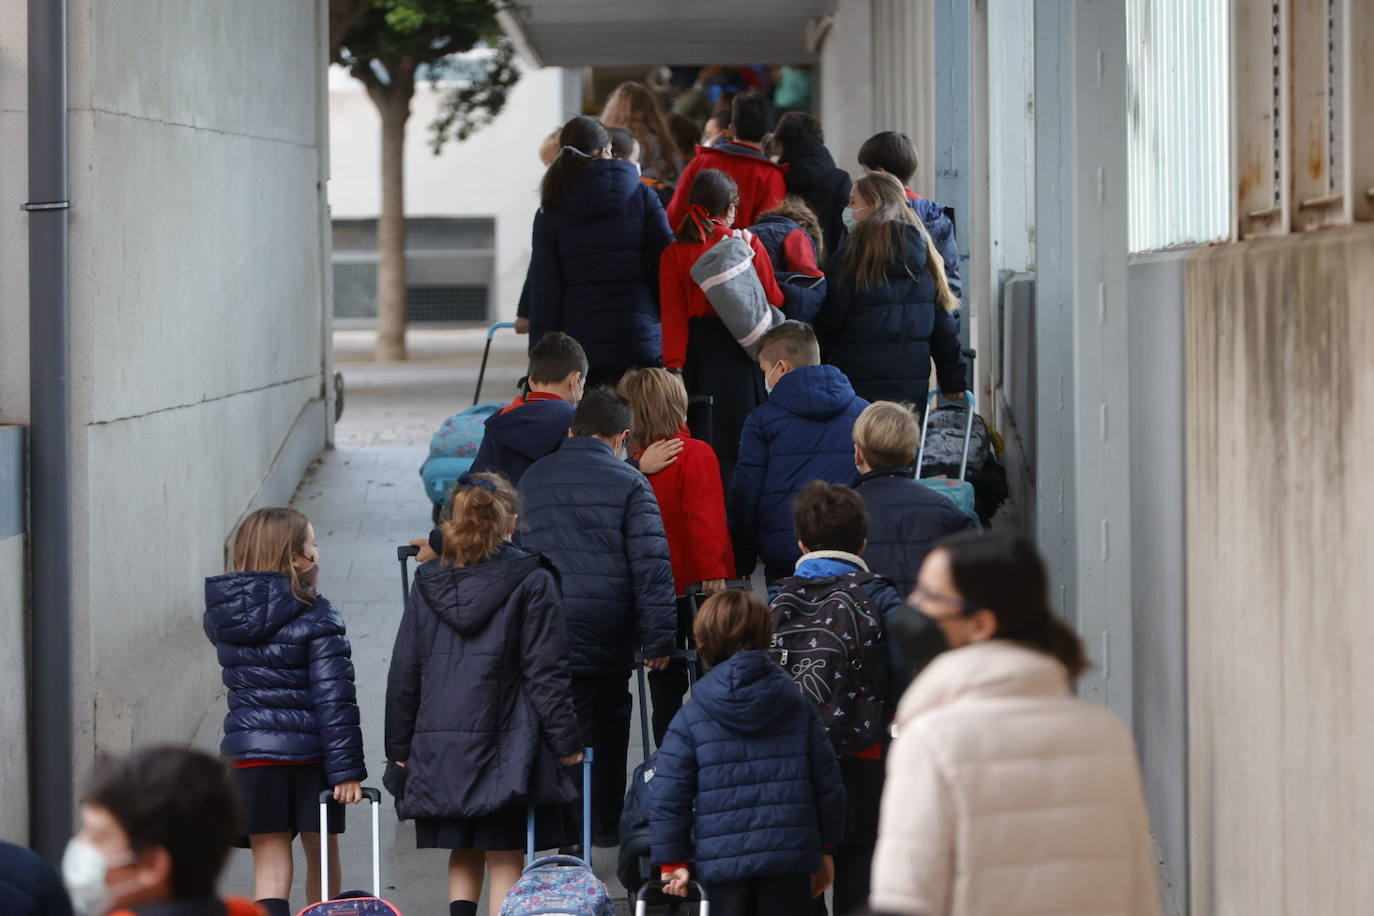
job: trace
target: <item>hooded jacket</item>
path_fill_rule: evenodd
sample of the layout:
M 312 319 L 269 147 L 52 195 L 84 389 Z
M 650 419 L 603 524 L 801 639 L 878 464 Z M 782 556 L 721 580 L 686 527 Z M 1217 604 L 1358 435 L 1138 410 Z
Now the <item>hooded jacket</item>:
M 813 874 L 819 867 L 821 850 L 842 840 L 845 793 L 838 762 L 819 716 L 778 665 L 763 650 L 740 651 L 711 670 L 694 688 L 692 699 L 676 714 L 655 759 L 654 778 L 649 782 L 652 858 L 655 863 L 691 862 L 695 880 L 709 884 L 769 875 Z
M 890 400 L 924 405 L 927 392 L 931 357 L 935 360 L 942 392 L 959 393 L 965 389 L 965 367 L 961 354 L 958 313 L 946 312 L 936 301 L 936 284 L 927 267 L 927 248 L 918 226 L 895 222 L 904 254 L 888 263 L 885 280 L 878 286 L 858 291 L 853 276 L 834 267 L 844 263 L 844 248 L 833 259 L 826 300 L 813 322 L 822 346 L 823 358 L 845 372 L 860 395 L 871 400 Z
M 955 297 L 962 301 L 962 262 L 959 255 L 952 209 L 948 209 L 936 201 L 921 197 L 911 190 L 906 189 L 909 204 L 926 226 L 937 249 L 943 257 L 948 280 Z
M 534 463 L 521 479 L 520 491 L 524 504 L 522 546 L 545 554 L 559 570 L 563 589 L 563 613 L 566 624 L 572 673 L 580 675 L 608 674 L 632 669 L 635 646 L 642 647 L 645 659 L 666 656 L 672 651 L 676 634 L 676 610 L 672 571 L 663 523 L 652 488 L 640 471 L 616 457 L 605 443 L 592 437 L 573 437 L 556 452 Z
M 863 499 L 868 515 L 868 535 L 864 558 L 874 572 L 891 580 L 904 600 L 914 589 L 920 568 L 934 544 L 947 535 L 977 528 L 976 523 L 948 498 L 915 480 L 912 466 L 873 469 L 859 476 L 852 485 Z
M 777 212 L 762 217 L 750 230 L 761 243 L 767 252 L 783 295 L 783 311 L 788 318 L 810 323 L 824 302 L 826 294 L 826 279 L 818 266 L 814 244 L 807 232 L 795 221 Z
M 366 778 L 351 651 L 341 616 L 323 596 L 308 605 L 295 597 L 286 574 L 239 572 L 207 578 L 203 629 L 216 648 L 230 709 L 225 719 L 221 753 L 234 760 L 267 760 L 288 763 L 323 761 L 326 779 L 332 785 Z
M 1135 746 L 1130 731 L 1103 707 L 1070 697 L 1066 670 L 1048 654 L 995 638 L 942 654 L 921 674 L 899 704 L 884 790 L 870 901 L 873 910 L 902 914 L 981 916 L 1074 912 L 1119 916 L 1154 916 L 1159 912 L 1154 857 Z
M 760 214 L 781 202 L 786 195 L 785 168 L 775 163 L 759 149 L 731 141 L 714 147 L 697 146 L 695 155 L 683 170 L 667 212 L 669 222 L 675 231 L 689 212 L 692 184 L 697 173 L 707 168 L 725 172 L 735 181 L 739 196 L 735 225 L 748 227 L 756 222 Z
M 834 252 L 841 245 L 846 234 L 842 213 L 847 206 L 852 187 L 852 180 L 848 173 L 837 167 L 830 152 L 819 140 L 805 138 L 782 153 L 778 163 L 788 166 L 785 180 L 787 192 L 802 197 L 816 214 L 820 222 L 826 252 Z
M 632 164 L 616 160 L 596 160 L 590 163 L 557 207 L 539 209 L 534 220 L 531 261 L 527 277 L 531 348 L 549 331 L 561 330 L 578 340 L 585 350 L 591 370 L 660 365 L 661 341 L 658 317 L 657 274 L 661 252 L 673 239 L 656 193 L 641 182 Z
M 567 652 L 556 576 L 545 559 L 507 544 L 492 558 L 472 566 L 448 567 L 433 559 L 418 568 L 393 649 L 386 696 L 385 747 L 389 759 L 407 763 L 407 783 L 399 807 L 403 818 L 473 818 L 507 806 L 571 801 L 576 793 L 557 758 L 575 753 L 581 746 L 567 665 Z
M 73 911 L 60 873 L 37 854 L 23 847 L 0 841 L 0 911 L 9 916 L 72 916 Z
M 779 378 L 767 401 L 748 414 L 741 436 L 740 451 L 731 490 L 731 519 L 737 574 L 748 575 L 760 557 L 767 566 L 791 568 L 800 555 L 793 530 L 790 502 L 804 485 L 815 479 L 844 484 L 854 479 L 852 424 L 869 402 L 858 396 L 843 373 L 832 365 L 798 367 Z
M 518 398 L 514 405 L 492 416 L 486 421 L 482 440 L 470 472 L 502 472 L 515 487 L 533 462 L 557 450 L 566 439 L 575 409 L 574 405 L 560 398 L 533 393 L 529 398 Z

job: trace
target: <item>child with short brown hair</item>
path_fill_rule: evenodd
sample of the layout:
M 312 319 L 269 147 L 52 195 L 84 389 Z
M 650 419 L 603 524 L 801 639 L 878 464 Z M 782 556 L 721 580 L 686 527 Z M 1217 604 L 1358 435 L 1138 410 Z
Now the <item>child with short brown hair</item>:
M 689 879 L 694 877 L 709 890 L 713 913 L 729 916 L 796 916 L 809 908 L 813 898 L 825 892 L 833 877 L 833 863 L 827 850 L 840 840 L 843 829 L 844 790 L 833 747 L 815 710 L 766 651 L 772 632 L 769 608 L 753 592 L 726 590 L 706 599 L 698 613 L 694 629 L 702 658 L 711 668 L 675 719 L 656 758 L 655 775 L 650 783 L 652 858 L 660 865 L 669 895 L 685 896 Z

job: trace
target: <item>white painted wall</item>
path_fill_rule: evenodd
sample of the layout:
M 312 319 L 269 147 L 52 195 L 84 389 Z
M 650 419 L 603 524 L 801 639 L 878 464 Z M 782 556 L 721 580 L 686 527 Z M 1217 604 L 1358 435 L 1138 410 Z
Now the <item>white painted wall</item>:
M 537 189 L 544 172 L 537 150 L 546 135 L 577 112 L 566 109 L 565 84 L 576 76 L 558 67 L 523 73 L 500 117 L 464 142 L 449 142 L 439 157 L 431 153 L 429 125 L 438 111 L 439 95 L 425 83 L 417 90 L 407 131 L 405 193 L 407 216 L 494 217 L 496 221 L 496 274 L 493 295 L 495 317 L 503 321 L 513 318 L 529 260 L 531 223 L 538 206 Z M 374 218 L 380 210 L 380 120 L 362 85 L 337 66 L 330 71 L 329 91 L 331 152 L 330 202 L 334 218 Z
M 328 412 L 320 408 L 323 387 L 323 266 L 328 244 L 321 239 L 325 0 L 250 0 L 230 5 L 211 0 L 187 0 L 174 16 L 164 5 L 71 0 L 69 4 L 72 180 L 71 269 L 73 404 L 74 657 L 77 779 L 82 780 L 93 754 L 153 741 L 214 742 L 223 708 L 214 654 L 200 630 L 204 576 L 223 571 L 225 537 L 273 473 L 277 455 L 318 451 L 328 435 Z M 279 478 L 300 473 L 297 461 L 275 465 Z M 5 7 L 22 10 L 23 0 L 3 0 Z M 294 427 L 297 447 L 283 448 Z
M 27 199 L 27 38 L 26 4 L 21 0 L 0 0 L 0 164 L 0 201 L 6 202 L 0 208 L 0 424 L 27 425 L 29 412 L 28 383 L 28 325 L 27 216 L 17 205 Z M 4 681 L 0 681 L 0 694 L 7 693 Z

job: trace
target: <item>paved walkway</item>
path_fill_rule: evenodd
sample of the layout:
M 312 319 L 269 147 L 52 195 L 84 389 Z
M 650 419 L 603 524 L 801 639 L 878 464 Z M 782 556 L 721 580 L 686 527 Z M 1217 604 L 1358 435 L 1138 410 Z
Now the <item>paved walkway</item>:
M 337 448 L 324 453 L 302 482 L 292 504 L 312 517 L 321 550 L 321 592 L 335 604 L 345 618 L 353 650 L 370 785 L 379 786 L 384 763 L 382 735 L 386 674 L 402 605 L 396 546 L 429 532 L 430 505 L 417 475 L 431 435 L 444 418 L 470 404 L 484 335 L 470 332 L 429 332 L 411 351 L 418 358 L 403 364 L 382 365 L 354 360 L 366 354 L 367 339 L 356 332 L 339 332 L 336 350 L 346 382 L 345 411 L 336 429 Z M 382 875 L 385 896 L 408 916 L 447 912 L 446 851 L 416 850 L 413 824 L 398 822 L 390 797 L 385 795 L 381 813 Z M 342 843 L 345 886 L 370 889 L 369 811 L 365 806 L 348 810 L 349 830 Z M 505 331 L 494 347 L 483 399 L 507 399 L 524 369 L 524 341 Z M 253 893 L 250 854 L 235 851 L 223 887 L 229 893 Z M 594 865 L 614 894 L 624 897 L 615 873 L 615 850 L 597 850 Z M 304 891 L 299 876 L 292 898 L 293 910 L 303 906 Z M 637 738 L 632 740 L 631 768 L 641 759 Z M 297 873 L 303 873 L 303 859 L 297 854 Z

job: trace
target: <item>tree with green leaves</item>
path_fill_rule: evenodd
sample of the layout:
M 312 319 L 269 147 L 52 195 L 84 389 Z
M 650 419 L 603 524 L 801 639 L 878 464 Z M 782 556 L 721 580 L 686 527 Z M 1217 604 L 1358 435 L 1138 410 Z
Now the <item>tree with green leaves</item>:
M 509 8 L 509 0 L 372 0 L 368 8 L 351 19 L 334 58 L 364 85 L 381 118 L 381 210 L 378 223 L 377 322 L 377 360 L 405 359 L 406 292 L 404 186 L 404 152 L 406 128 L 417 83 L 428 79 L 442 95 L 439 115 L 431 125 L 431 146 L 437 155 L 449 138 L 464 139 L 500 113 L 518 77 L 513 49 L 498 25 L 497 13 Z M 332 0 L 341 6 L 351 0 Z

